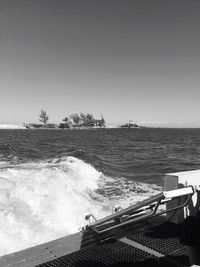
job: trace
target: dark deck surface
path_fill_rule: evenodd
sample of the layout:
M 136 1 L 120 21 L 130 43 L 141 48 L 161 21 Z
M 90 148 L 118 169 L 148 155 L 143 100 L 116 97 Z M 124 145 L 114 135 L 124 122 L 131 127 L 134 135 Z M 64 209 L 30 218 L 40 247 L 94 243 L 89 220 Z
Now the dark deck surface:
M 136 234 L 134 234 L 116 241 L 106 243 L 81 250 L 44 264 L 38 265 L 40 267 L 74 266 L 72 267 L 85 266 L 149 266 L 189 266 L 189 261 L 186 249 L 180 240 L 180 226 L 170 223 L 166 223 L 162 225 Z
M 69 266 L 73 267 L 86 266 L 148 266 L 148 267 L 155 266 L 155 267 L 162 266 L 189 266 L 189 261 L 186 249 L 185 248 L 180 239 L 181 231 L 180 233 L 181 226 L 171 223 L 165 223 L 163 224 L 152 228 L 148 230 L 128 235 L 128 236 L 119 240 L 110 240 L 98 245 L 94 245 L 80 249 L 81 239 L 81 234 L 76 234 L 66 237 L 29 249 L 16 253 L 1 257 L 0 262 L 0 267 L 36 267 L 60 267 Z

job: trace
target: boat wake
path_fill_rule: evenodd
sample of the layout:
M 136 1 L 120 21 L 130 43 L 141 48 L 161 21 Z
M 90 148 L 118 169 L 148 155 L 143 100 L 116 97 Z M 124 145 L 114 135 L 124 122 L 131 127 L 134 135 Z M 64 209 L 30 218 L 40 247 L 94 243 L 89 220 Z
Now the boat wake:
M 83 214 L 92 212 L 96 218 L 101 218 L 111 213 L 113 208 L 116 204 L 126 207 L 152 195 L 157 193 L 162 189 L 155 185 L 149 185 L 141 183 L 136 183 L 123 178 L 114 178 L 106 176 L 89 164 L 77 158 L 71 157 L 54 158 L 47 161 L 34 162 L 12 165 L 7 162 L 0 162 L 0 255 L 2 255 L 17 251 L 61 237 L 65 235 L 77 232 L 80 227 L 86 224 Z

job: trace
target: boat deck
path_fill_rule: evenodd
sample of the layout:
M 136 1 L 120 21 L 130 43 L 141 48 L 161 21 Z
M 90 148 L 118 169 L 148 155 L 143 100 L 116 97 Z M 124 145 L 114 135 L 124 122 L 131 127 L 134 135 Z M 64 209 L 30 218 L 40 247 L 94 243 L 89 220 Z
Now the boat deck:
M 158 225 L 147 230 L 128 235 L 127 237 L 115 240 L 106 241 L 100 244 L 81 248 L 81 243 L 82 235 L 79 233 L 62 238 L 51 242 L 8 255 L 6 255 L 0 258 L 0 266 L 5 267 L 62 267 L 69 266 L 73 267 L 86 266 L 138 266 L 158 267 L 159 266 L 180 266 L 184 267 L 189 266 L 189 259 L 185 248 L 180 239 L 181 234 L 180 229 L 181 229 L 180 225 L 168 222 Z

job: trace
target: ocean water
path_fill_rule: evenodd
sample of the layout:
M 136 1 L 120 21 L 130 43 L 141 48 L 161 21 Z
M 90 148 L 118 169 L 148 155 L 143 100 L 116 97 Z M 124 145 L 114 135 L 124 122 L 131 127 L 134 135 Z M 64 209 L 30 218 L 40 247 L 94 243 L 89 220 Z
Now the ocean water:
M 93 213 L 98 219 L 110 214 L 115 205 L 119 205 L 124 208 L 148 197 L 158 193 L 162 190 L 163 186 L 162 178 L 165 173 L 195 169 L 200 169 L 200 129 L 146 129 L 113 129 L 91 130 L 0 130 L 0 255 L 6 254 L 49 241 L 78 231 L 80 227 L 85 225 L 84 215 L 89 212 Z

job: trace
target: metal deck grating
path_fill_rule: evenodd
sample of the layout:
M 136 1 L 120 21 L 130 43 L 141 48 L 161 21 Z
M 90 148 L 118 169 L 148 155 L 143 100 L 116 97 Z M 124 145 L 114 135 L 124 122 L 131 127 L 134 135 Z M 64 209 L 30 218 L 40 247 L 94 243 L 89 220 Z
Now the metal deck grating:
M 79 251 L 70 254 L 37 266 L 40 267 L 49 267 L 74 266 L 72 267 L 79 266 L 115 266 L 120 265 L 126 266 L 126 265 L 138 262 L 144 262 L 145 259 L 151 260 L 155 264 L 151 266 L 156 266 L 155 263 L 158 260 L 154 256 L 150 254 L 138 249 L 128 245 L 120 241 L 115 241 L 117 242 L 104 244 L 83 249 Z
M 177 260 L 182 263 L 189 266 L 189 260 L 185 246 L 184 246 L 180 240 L 181 232 L 181 225 L 174 224 L 169 222 L 155 227 L 147 231 L 140 232 L 133 235 L 129 235 L 128 238 L 141 244 L 152 249 L 161 253 L 167 256 Z
M 94 266 L 94 267 L 99 266 L 130 266 L 141 267 L 139 266 L 150 267 L 170 267 L 168 266 L 174 267 L 181 266 L 174 263 L 170 263 L 158 258 L 153 255 L 135 247 L 126 244 L 120 241 L 115 241 L 117 242 L 108 243 L 83 249 L 79 251 L 70 254 L 48 262 L 37 266 L 40 267 L 64 267 L 68 266 L 70 267 L 89 266 L 87 267 Z

